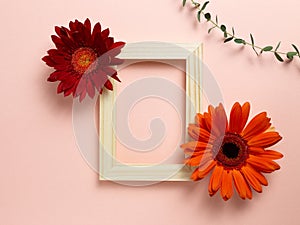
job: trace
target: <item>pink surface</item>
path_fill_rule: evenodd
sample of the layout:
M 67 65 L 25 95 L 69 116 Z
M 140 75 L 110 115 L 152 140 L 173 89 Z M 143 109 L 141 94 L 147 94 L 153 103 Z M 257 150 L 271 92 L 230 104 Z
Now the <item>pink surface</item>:
M 273 56 L 267 55 L 257 58 L 250 49 L 243 49 L 230 43 L 225 45 L 221 42 L 221 35 L 216 32 L 206 36 L 207 24 L 198 25 L 192 10 L 181 8 L 181 0 L 151 1 L 120 1 L 90 1 L 67 0 L 39 1 L 34 0 L 20 1 L 13 0 L 0 2 L 1 34 L 1 59 L 0 92 L 2 97 L 1 120 L 0 197 L 0 225 L 41 225 L 68 224 L 73 225 L 92 224 L 170 224 L 174 225 L 223 224 L 274 224 L 298 224 L 300 219 L 298 190 L 300 189 L 299 174 L 300 152 L 298 148 L 298 138 L 300 102 L 300 63 L 298 59 L 288 64 L 278 64 Z M 263 194 L 254 194 L 253 201 L 243 201 L 235 197 L 227 202 L 223 202 L 218 195 L 210 199 L 207 192 L 207 179 L 197 183 L 188 182 L 180 183 L 162 183 L 151 186 L 136 188 L 108 182 L 98 182 L 98 175 L 91 170 L 77 149 L 72 127 L 72 99 L 55 95 L 56 85 L 45 81 L 51 70 L 42 63 L 41 58 L 49 48 L 53 47 L 50 39 L 54 25 L 67 25 L 69 20 L 77 18 L 82 20 L 87 17 L 91 18 L 92 22 L 101 21 L 104 27 L 110 27 L 116 39 L 132 42 L 150 40 L 177 42 L 204 42 L 204 59 L 221 88 L 227 110 L 236 101 L 252 101 L 252 116 L 262 110 L 267 110 L 277 128 L 285 139 L 275 147 L 286 156 L 280 161 L 282 169 L 267 177 L 270 185 L 263 190 Z M 235 26 L 236 33 L 246 37 L 250 31 L 255 35 L 257 42 L 261 44 L 274 44 L 281 39 L 284 50 L 291 42 L 300 45 L 298 28 L 299 14 L 299 1 L 291 0 L 283 2 L 278 0 L 266 1 L 255 0 L 230 2 L 212 0 L 209 8 L 213 12 L 217 12 L 221 21 Z
M 184 154 L 180 147 L 180 146 L 184 141 L 185 130 L 183 129 L 185 126 L 185 119 L 180 117 L 185 114 L 185 95 L 183 95 L 172 104 L 165 99 L 159 98 L 156 96 L 150 96 L 141 99 L 133 105 L 129 113 L 128 117 L 129 128 L 135 138 L 142 141 L 151 138 L 152 135 L 150 126 L 152 119 L 159 118 L 164 122 L 165 130 L 164 136 L 160 142 L 151 144 L 150 148 L 141 150 L 134 148 L 132 144 L 127 144 L 118 139 L 116 146 L 116 156 L 117 160 L 123 163 L 155 164 L 168 163 L 183 163 L 184 158 Z M 151 62 L 139 62 L 141 63 L 134 64 L 120 71 L 118 76 L 122 77 L 122 83 L 117 83 L 117 91 L 119 94 L 123 92 L 126 87 L 129 89 L 131 84 L 138 80 L 145 78 L 157 78 L 166 79 L 172 82 L 185 93 L 185 73 L 165 63 Z M 120 112 L 117 104 L 117 125 Z M 136 97 L 142 94 L 143 90 L 140 90 L 141 93 L 136 93 Z M 183 61 L 178 63 L 185 65 Z M 169 92 L 173 90 L 165 90 L 165 92 Z

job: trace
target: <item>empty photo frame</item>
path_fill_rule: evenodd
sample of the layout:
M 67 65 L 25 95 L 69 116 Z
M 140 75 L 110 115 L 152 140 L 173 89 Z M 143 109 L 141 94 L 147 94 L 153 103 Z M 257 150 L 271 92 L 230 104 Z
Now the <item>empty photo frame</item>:
M 116 141 L 115 126 L 119 126 L 116 123 L 116 114 L 114 110 L 116 95 L 115 91 L 110 91 L 104 90 L 102 95 L 100 95 L 99 142 L 99 180 L 129 181 L 189 181 L 192 170 L 190 167 L 183 164 L 184 157 L 181 164 L 142 164 L 144 163 L 126 164 L 122 163 L 116 160 Z M 200 102 L 201 93 L 200 95 L 202 68 L 202 44 L 176 44 L 156 42 L 142 42 L 140 43 L 126 44 L 121 53 L 118 57 L 125 60 L 125 62 L 141 62 L 148 61 L 165 62 L 169 60 L 185 60 L 185 90 L 186 94 L 185 111 L 185 135 L 184 139 L 188 142 L 189 138 L 186 131 L 189 123 L 194 123 L 195 112 L 200 112 L 201 100 Z

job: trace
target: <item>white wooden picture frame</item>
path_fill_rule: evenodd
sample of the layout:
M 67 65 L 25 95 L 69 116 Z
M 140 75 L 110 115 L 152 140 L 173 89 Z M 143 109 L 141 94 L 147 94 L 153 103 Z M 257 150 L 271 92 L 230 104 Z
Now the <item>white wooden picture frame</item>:
M 183 164 L 162 164 L 156 165 L 142 164 L 126 165 L 119 162 L 115 159 L 116 149 L 116 139 L 113 126 L 114 126 L 115 116 L 113 112 L 113 108 L 116 96 L 115 92 L 105 91 L 100 95 L 99 144 L 100 149 L 99 160 L 99 180 L 131 181 L 189 181 L 192 170 L 190 167 Z M 157 42 L 143 42 L 125 45 L 118 57 L 127 60 L 149 61 L 158 60 L 185 60 L 186 70 L 185 88 L 186 92 L 186 109 L 185 128 L 187 128 L 189 123 L 194 123 L 195 111 L 200 113 L 200 89 L 202 69 L 202 44 L 173 44 Z M 187 133 L 185 131 L 185 141 L 189 140 Z M 194 110 L 190 110 L 193 106 Z

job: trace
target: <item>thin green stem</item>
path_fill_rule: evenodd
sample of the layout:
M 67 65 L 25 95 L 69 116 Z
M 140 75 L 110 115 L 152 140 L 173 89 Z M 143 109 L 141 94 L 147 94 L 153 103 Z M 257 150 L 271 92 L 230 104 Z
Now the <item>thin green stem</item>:
M 258 50 L 262 51 L 263 49 L 262 47 L 255 45 L 247 41 L 245 41 L 244 44 L 252 47 Z M 214 27 L 215 27 L 222 31 L 223 32 L 220 25 L 215 21 L 211 19 L 210 19 L 206 21 L 210 22 Z M 191 0 L 191 2 L 197 10 L 198 9 L 199 9 L 201 4 L 193 0 Z M 275 50 L 274 51 L 273 49 L 268 52 L 276 53 L 280 55 L 287 55 L 287 53 Z M 226 31 L 227 36 L 229 36 L 229 38 L 238 38 L 238 37 L 231 33 Z M 206 12 L 205 13 L 203 9 L 200 13 L 201 13 L 201 15 L 205 16 Z M 299 54 L 296 55 L 299 56 Z

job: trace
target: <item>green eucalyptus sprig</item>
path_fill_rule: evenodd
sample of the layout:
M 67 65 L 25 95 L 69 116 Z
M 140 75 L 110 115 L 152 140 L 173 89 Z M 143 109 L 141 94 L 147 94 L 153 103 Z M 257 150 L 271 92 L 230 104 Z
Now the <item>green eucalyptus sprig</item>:
M 213 29 L 217 29 L 221 31 L 223 33 L 224 39 L 224 43 L 226 43 L 232 41 L 235 43 L 240 45 L 251 46 L 256 55 L 259 55 L 265 52 L 273 53 L 277 60 L 281 62 L 284 62 L 284 58 L 285 56 L 287 60 L 293 60 L 293 58 L 297 56 L 300 58 L 300 54 L 298 48 L 295 44 L 292 44 L 293 50 L 288 52 L 283 52 L 279 51 L 279 49 L 281 42 L 278 43 L 275 48 L 271 45 L 268 45 L 264 47 L 261 47 L 255 44 L 254 38 L 252 34 L 250 32 L 250 41 L 248 41 L 235 35 L 235 31 L 233 27 L 231 28 L 231 32 L 228 31 L 226 25 L 222 24 L 219 24 L 218 17 L 216 14 L 214 21 L 211 14 L 205 10 L 207 5 L 208 5 L 209 1 L 204 2 L 203 5 L 198 2 L 191 0 L 192 5 L 198 10 L 197 13 L 197 19 L 200 23 L 201 21 L 201 17 L 204 17 L 204 19 L 212 24 L 212 27 L 208 29 L 208 33 L 210 33 Z M 183 8 L 186 4 L 186 0 L 182 0 L 182 2 Z

